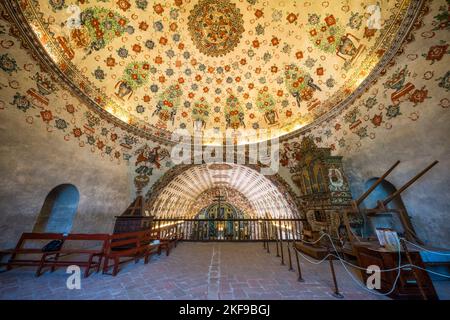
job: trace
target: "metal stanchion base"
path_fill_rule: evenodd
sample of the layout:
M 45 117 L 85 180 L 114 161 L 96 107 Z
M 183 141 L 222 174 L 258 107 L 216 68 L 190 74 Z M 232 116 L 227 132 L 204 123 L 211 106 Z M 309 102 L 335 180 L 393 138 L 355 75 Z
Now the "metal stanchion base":
M 338 293 L 332 293 L 332 296 L 338 299 L 343 299 L 344 297 L 342 294 Z

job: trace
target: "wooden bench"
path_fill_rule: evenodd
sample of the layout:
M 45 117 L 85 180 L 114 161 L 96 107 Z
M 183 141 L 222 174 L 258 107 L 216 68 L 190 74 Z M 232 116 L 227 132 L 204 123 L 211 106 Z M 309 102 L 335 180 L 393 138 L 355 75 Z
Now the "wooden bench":
M 62 248 L 58 251 L 44 253 L 39 267 L 37 271 L 37 275 L 40 275 L 42 271 L 45 267 L 50 267 L 52 272 L 56 270 L 57 267 L 75 265 L 85 268 L 84 277 L 88 277 L 91 269 L 95 268 L 99 273 L 105 251 L 108 244 L 109 238 L 109 234 L 70 234 L 64 237 L 64 242 Z M 80 241 L 85 242 L 85 248 L 82 249 L 70 246 L 71 243 L 79 242 Z M 97 243 L 97 246 L 92 243 L 93 242 Z M 66 257 L 70 255 L 70 259 Z M 59 259 L 63 256 L 63 260 Z M 88 259 L 83 259 L 84 256 Z
M 73 234 L 65 235 L 58 233 L 23 233 L 15 248 L 10 250 L 2 251 L 2 254 L 11 256 L 7 262 L 1 264 L 6 266 L 6 270 L 10 270 L 15 266 L 37 266 L 36 276 L 40 276 L 45 267 L 49 267 L 52 272 L 56 270 L 57 267 L 75 265 L 85 268 L 84 277 L 89 276 L 89 271 L 94 267 L 98 273 L 100 269 L 104 252 L 109 239 L 109 234 Z M 93 241 L 102 243 L 99 248 L 78 248 L 68 246 L 74 241 L 80 241 L 89 242 Z M 59 250 L 44 252 L 41 247 L 52 240 L 61 240 L 62 244 Z M 26 246 L 31 243 L 35 245 L 32 248 Z
M 64 241 L 64 235 L 60 233 L 23 233 L 20 238 L 16 245 L 14 249 L 5 250 L 1 252 L 2 256 L 11 256 L 6 263 L 1 263 L 2 266 L 6 266 L 6 270 L 10 270 L 16 266 L 35 266 L 39 267 L 42 263 L 44 253 L 41 248 L 50 241 L 55 240 L 59 240 Z M 35 245 L 31 247 L 27 246 L 31 243 Z M 38 271 L 35 276 L 39 276 Z
M 109 236 L 109 240 L 105 252 L 105 259 L 103 269 L 103 274 L 107 273 L 110 267 L 109 260 L 113 260 L 113 268 L 112 275 L 114 276 L 118 274 L 120 264 L 134 260 L 136 264 L 141 258 L 144 258 L 144 263 L 147 264 L 151 255 L 157 252 L 160 252 L 160 245 L 153 245 L 152 243 L 153 239 L 150 231 L 138 231 L 140 232 L 135 232 L 115 234 Z M 122 258 L 126 258 L 126 260 L 121 260 Z

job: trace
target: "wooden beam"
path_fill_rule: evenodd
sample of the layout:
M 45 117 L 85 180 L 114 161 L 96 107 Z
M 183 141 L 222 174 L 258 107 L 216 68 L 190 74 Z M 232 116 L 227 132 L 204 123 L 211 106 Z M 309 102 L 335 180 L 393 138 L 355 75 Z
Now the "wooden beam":
M 382 203 L 385 206 L 389 203 L 399 195 L 405 190 L 422 176 L 434 166 L 439 162 L 436 160 L 414 177 L 410 180 L 404 185 L 399 189 L 385 199 Z
M 397 161 L 391 168 L 384 173 L 381 177 L 377 179 L 371 187 L 362 195 L 354 202 L 356 202 L 356 206 L 359 206 L 370 194 L 385 178 L 389 175 L 400 162 L 401 161 Z

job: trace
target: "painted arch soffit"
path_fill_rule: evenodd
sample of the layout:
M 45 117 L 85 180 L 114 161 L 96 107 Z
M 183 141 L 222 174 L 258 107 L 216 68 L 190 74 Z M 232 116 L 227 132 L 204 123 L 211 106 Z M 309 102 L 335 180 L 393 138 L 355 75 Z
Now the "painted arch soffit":
M 239 203 L 241 208 L 246 208 L 258 216 L 281 216 L 285 215 L 298 216 L 298 209 L 296 203 L 281 177 L 277 176 L 264 176 L 256 170 L 247 166 L 224 163 L 219 164 L 201 165 L 179 165 L 166 172 L 160 179 L 153 184 L 146 196 L 146 209 L 157 216 L 173 215 L 176 211 L 184 214 L 195 214 L 206 203 L 200 200 L 204 196 L 213 196 L 220 189 L 223 194 L 227 193 L 231 204 Z
M 173 132 L 177 129 L 185 129 L 192 135 L 196 130 L 204 133 L 207 139 L 208 132 L 223 132 L 227 130 L 248 130 L 249 142 L 256 141 L 258 129 L 267 129 L 270 136 L 284 139 L 303 132 L 339 113 L 367 88 L 396 53 L 414 22 L 423 1 L 395 0 L 372 2 L 351 1 L 341 2 L 334 1 L 216 0 L 180 0 L 153 2 L 143 0 L 91 1 L 69 0 L 7 0 L 3 3 L 16 26 L 44 65 L 53 71 L 77 95 L 104 118 L 137 135 L 163 143 L 174 144 Z

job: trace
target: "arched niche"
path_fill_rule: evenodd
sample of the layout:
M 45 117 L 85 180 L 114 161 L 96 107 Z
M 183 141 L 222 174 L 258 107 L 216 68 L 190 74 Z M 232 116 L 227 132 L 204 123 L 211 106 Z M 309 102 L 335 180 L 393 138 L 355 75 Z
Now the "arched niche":
M 77 211 L 79 200 L 79 191 L 73 184 L 61 184 L 52 189 L 45 198 L 43 205 L 32 231 L 35 232 L 68 233 L 71 231 L 74 218 Z
M 378 214 L 378 215 L 369 219 L 370 221 L 371 227 L 366 225 L 366 232 L 370 232 L 370 230 L 374 230 L 377 228 L 390 228 L 395 230 L 401 234 L 403 234 L 405 230 L 404 229 L 402 223 L 398 214 Z M 386 180 L 382 180 L 382 181 L 371 193 L 364 201 L 363 204 L 365 208 L 369 209 L 377 207 L 377 201 L 382 201 L 392 194 L 397 190 L 393 184 Z M 406 210 L 400 195 L 399 195 L 391 201 L 387 206 L 388 209 L 396 209 L 401 210 L 406 212 Z M 379 178 L 375 177 L 368 180 L 365 184 L 366 190 L 370 188 Z
M 382 180 L 382 181 L 371 193 L 364 201 L 363 204 L 366 208 L 375 208 L 377 205 L 377 201 L 381 201 L 385 199 L 397 190 L 393 184 L 386 180 Z M 399 195 L 390 202 L 386 207 L 393 209 L 405 209 L 404 205 L 400 195 Z M 368 180 L 365 184 L 365 190 L 369 189 L 379 178 L 375 177 Z

